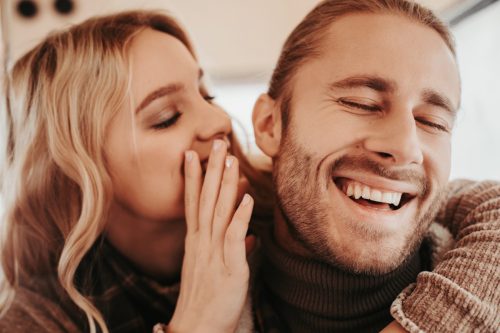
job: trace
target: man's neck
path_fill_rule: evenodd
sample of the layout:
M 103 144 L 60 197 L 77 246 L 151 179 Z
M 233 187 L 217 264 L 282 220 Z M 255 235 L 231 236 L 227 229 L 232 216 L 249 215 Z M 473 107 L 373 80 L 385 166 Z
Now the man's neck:
M 262 296 L 263 301 L 275 311 L 280 321 L 284 323 L 283 331 L 301 331 L 307 327 L 311 331 L 321 332 L 340 331 L 374 332 L 384 327 L 392 320 L 389 311 L 390 305 L 398 294 L 407 286 L 414 281 L 417 275 L 422 269 L 419 253 L 414 254 L 392 272 L 379 276 L 372 276 L 361 274 L 355 274 L 321 261 L 314 257 L 311 252 L 290 234 L 286 221 L 277 210 L 274 221 L 274 227 L 261 235 L 264 252 L 261 275 L 263 283 Z
M 180 275 L 184 250 L 184 241 L 186 233 L 186 225 L 184 220 L 168 221 L 148 221 L 135 217 L 121 207 L 115 206 L 112 208 L 105 235 L 108 240 L 115 248 L 138 268 L 145 273 L 156 280 L 170 283 L 179 279 Z

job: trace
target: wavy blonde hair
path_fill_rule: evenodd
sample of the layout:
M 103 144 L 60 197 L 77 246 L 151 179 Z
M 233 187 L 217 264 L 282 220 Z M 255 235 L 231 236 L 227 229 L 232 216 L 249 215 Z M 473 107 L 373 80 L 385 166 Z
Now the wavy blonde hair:
M 88 20 L 65 31 L 51 35 L 17 62 L 7 80 L 5 117 L 6 129 L 4 164 L 2 172 L 2 191 L 6 207 L 2 232 L 1 259 L 4 276 L 0 292 L 1 306 L 4 313 L 13 298 L 16 288 L 34 277 L 43 275 L 56 276 L 71 299 L 86 315 L 92 332 L 96 332 L 96 323 L 103 332 L 108 332 L 105 321 L 99 311 L 75 286 L 75 273 L 83 258 L 103 231 L 107 213 L 112 199 L 112 183 L 106 166 L 103 145 L 109 122 L 127 99 L 130 79 L 127 60 L 128 46 L 136 34 L 147 28 L 164 32 L 180 40 L 196 58 L 186 33 L 174 19 L 166 15 L 144 11 L 132 11 Z M 234 153 L 242 162 L 242 168 L 252 179 L 258 176 L 244 157 L 238 145 L 234 142 Z

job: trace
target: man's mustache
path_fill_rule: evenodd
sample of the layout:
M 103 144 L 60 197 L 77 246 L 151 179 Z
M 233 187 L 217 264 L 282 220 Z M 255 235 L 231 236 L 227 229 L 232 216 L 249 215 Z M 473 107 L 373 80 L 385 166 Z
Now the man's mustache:
M 387 179 L 405 182 L 413 184 L 418 187 L 418 195 L 416 196 L 422 197 L 426 195 L 429 188 L 427 179 L 423 171 L 420 171 L 406 167 L 388 167 L 365 156 L 351 156 L 345 155 L 331 162 L 330 169 L 332 173 L 339 170 L 354 170 L 373 174 Z

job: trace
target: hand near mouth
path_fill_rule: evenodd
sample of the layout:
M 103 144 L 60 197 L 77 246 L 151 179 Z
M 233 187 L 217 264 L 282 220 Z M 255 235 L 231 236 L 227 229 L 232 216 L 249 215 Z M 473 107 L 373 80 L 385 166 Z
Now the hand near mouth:
M 245 237 L 253 206 L 253 199 L 246 193 L 236 211 L 234 208 L 237 202 L 239 177 L 238 162 L 234 156 L 227 156 L 227 146 L 225 142 L 216 140 L 207 165 L 205 177 L 202 186 L 202 170 L 197 154 L 191 150 L 185 153 L 185 201 L 187 232 L 181 280 L 181 287 L 176 309 L 167 330 L 174 332 L 233 332 L 237 326 L 244 304 L 248 290 L 249 268 L 246 259 Z

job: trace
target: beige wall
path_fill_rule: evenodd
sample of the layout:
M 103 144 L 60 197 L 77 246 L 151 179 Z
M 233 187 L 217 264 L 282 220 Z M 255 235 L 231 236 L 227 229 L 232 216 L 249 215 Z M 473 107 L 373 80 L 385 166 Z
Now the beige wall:
M 9 12 L 8 21 L 13 58 L 15 59 L 30 48 L 50 31 L 77 22 L 94 15 L 104 14 L 127 9 L 139 8 L 171 10 L 186 25 L 194 40 L 204 66 L 213 77 L 224 80 L 262 80 L 267 78 L 278 57 L 281 46 L 286 36 L 300 20 L 319 0 L 114 0 L 75 0 L 76 10 L 73 15 L 65 17 L 57 14 L 52 7 L 54 0 L 35 0 L 39 6 L 39 14 L 33 19 L 22 19 L 15 11 L 15 5 L 18 0 L 1 0 Z M 418 0 L 437 10 L 445 10 L 451 5 L 458 2 L 466 2 L 472 0 Z
M 15 11 L 15 0 L 3 0 L 10 12 L 8 21 L 13 59 L 25 52 L 50 31 L 84 19 L 93 15 L 109 13 L 127 9 L 138 8 L 171 10 L 187 27 L 192 36 L 203 63 L 209 73 L 214 77 L 224 79 L 255 77 L 268 74 L 276 60 L 285 37 L 293 27 L 319 0 L 212 0 L 208 1 L 190 0 L 76 0 L 76 10 L 73 15 L 66 17 L 56 14 L 52 7 L 53 0 L 37 0 L 40 9 L 38 15 L 33 19 L 22 19 Z

